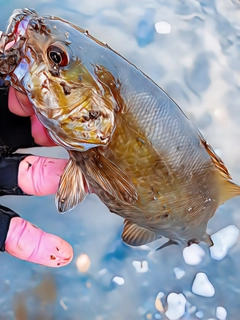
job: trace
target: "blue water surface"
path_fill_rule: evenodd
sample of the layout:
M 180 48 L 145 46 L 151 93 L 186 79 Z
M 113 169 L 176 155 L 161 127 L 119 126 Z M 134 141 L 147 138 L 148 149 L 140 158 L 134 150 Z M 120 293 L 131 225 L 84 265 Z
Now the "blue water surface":
M 236 243 L 222 260 L 213 260 L 204 246 L 205 255 L 198 265 L 189 265 L 184 261 L 182 248 L 174 246 L 155 252 L 160 243 L 155 243 L 139 248 L 128 247 L 121 240 L 123 220 L 119 217 L 110 213 L 95 195 L 90 195 L 84 202 L 71 212 L 64 215 L 58 215 L 54 203 L 54 197 L 6 197 L 0 201 L 15 210 L 23 217 L 48 232 L 55 233 L 70 242 L 74 249 L 75 257 L 69 265 L 63 268 L 51 269 L 15 259 L 5 253 L 0 255 L 0 320 L 24 319 L 85 320 L 118 320 L 169 319 L 167 311 L 167 296 L 172 293 L 182 293 L 186 300 L 185 310 L 180 319 L 217 319 L 216 307 L 223 307 L 227 312 L 227 319 L 239 319 L 240 305 L 240 242 Z M 172 96 L 186 113 L 198 126 L 206 138 L 222 157 L 235 180 L 240 183 L 240 102 L 240 2 L 236 0 L 130 0 L 77 0 L 59 1 L 39 0 L 34 5 L 38 13 L 60 16 L 90 31 L 94 36 L 107 43 L 113 48 L 139 67 Z M 236 198 L 223 205 L 209 223 L 209 234 L 213 233 L 229 225 L 234 225 L 240 229 L 240 199 Z M 34 6 L 32 0 L 1 0 L 1 11 L 0 30 L 4 30 L 8 19 L 14 9 Z M 211 298 L 192 293 L 192 284 L 198 272 L 206 273 L 216 292 Z M 87 254 L 92 264 L 86 273 L 78 271 L 76 261 L 81 254 Z M 171 25 L 171 33 L 161 34 L 156 31 L 155 24 L 160 21 L 164 21 Z M 60 148 L 32 150 L 34 152 L 55 156 L 66 155 Z M 178 280 L 174 267 L 184 271 L 184 275 Z M 161 303 L 156 304 L 156 298 L 160 291 Z M 136 268 L 139 262 L 143 264 Z

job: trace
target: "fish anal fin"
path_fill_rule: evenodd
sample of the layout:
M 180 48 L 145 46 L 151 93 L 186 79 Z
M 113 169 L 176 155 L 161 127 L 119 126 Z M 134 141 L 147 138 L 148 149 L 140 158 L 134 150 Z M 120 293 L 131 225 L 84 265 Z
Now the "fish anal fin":
M 58 191 L 57 191 L 55 200 L 59 212 L 62 213 L 66 212 L 72 209 L 84 200 L 84 199 L 89 192 L 89 188 L 88 183 L 85 178 L 85 177 L 81 171 L 80 166 L 79 168 L 74 160 L 70 159 L 67 164 L 63 173 L 60 179 Z
M 156 233 L 145 228 L 139 226 L 126 219 L 124 223 L 124 229 L 122 235 L 122 240 L 127 244 L 133 246 L 139 246 L 144 245 L 153 241 L 159 238 L 160 238 Z
M 93 178 L 98 184 L 100 186 L 111 195 L 116 198 L 122 202 L 130 203 L 137 201 L 138 197 L 136 189 L 130 178 L 117 166 L 112 162 L 96 150 L 90 150 L 86 152 L 86 156 L 83 156 L 85 166 L 87 170 L 87 174 Z

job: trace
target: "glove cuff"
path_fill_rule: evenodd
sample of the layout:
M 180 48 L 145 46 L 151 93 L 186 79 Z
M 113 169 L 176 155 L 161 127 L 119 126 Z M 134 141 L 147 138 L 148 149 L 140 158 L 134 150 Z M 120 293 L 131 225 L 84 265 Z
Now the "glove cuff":
M 26 157 L 30 155 L 28 154 L 21 154 L 16 153 L 12 154 L 9 154 L 5 156 L 0 156 L 0 196 L 7 195 L 26 195 L 18 185 L 18 171 L 20 162 Z
M 15 212 L 8 208 L 1 205 L 0 206 L 0 250 L 1 252 L 5 251 L 5 243 L 7 236 L 11 219 L 15 217 L 19 217 L 19 215 Z

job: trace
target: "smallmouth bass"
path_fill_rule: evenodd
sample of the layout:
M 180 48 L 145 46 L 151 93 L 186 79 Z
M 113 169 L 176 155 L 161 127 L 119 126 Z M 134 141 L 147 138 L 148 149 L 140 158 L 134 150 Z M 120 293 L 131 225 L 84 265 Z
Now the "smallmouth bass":
M 164 236 L 170 240 L 167 244 L 178 243 L 188 244 L 195 242 L 205 241 L 208 245 L 212 245 L 211 237 L 206 234 L 207 223 L 220 205 L 229 199 L 240 194 L 240 187 L 233 182 L 225 165 L 195 126 L 172 99 L 153 81 L 107 45 L 92 37 L 87 31 L 60 18 L 49 16 L 41 16 L 31 9 L 14 10 L 6 31 L 0 37 L 0 72 L 11 85 L 28 96 L 40 121 L 45 127 L 55 143 L 67 149 L 70 159 L 62 175 L 56 197 L 56 201 L 59 212 L 69 211 L 79 203 L 93 190 L 111 211 L 124 218 L 123 242 L 133 246 L 143 245 Z

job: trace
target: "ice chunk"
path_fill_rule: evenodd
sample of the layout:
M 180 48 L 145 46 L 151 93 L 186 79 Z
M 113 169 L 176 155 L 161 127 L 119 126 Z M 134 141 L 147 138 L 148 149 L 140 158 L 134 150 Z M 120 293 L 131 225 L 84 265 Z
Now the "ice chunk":
M 197 244 L 194 243 L 188 247 L 184 248 L 183 253 L 183 257 L 186 263 L 190 265 L 196 265 L 200 263 L 205 254 L 204 250 Z
M 125 282 L 124 278 L 119 276 L 115 276 L 112 280 L 114 282 L 119 285 L 123 285 Z
M 137 272 L 142 273 L 147 272 L 148 270 L 148 262 L 146 261 L 133 261 L 132 264 L 135 268 Z
M 173 292 L 168 295 L 167 300 L 168 305 L 168 309 L 165 314 L 171 320 L 176 320 L 180 318 L 184 315 L 185 311 L 186 299 L 184 295 L 180 293 L 181 294 L 173 293 Z
M 203 312 L 204 311 L 200 310 L 196 312 L 196 317 L 202 319 L 203 317 Z
M 173 269 L 173 270 L 175 274 L 177 280 L 178 278 L 178 280 L 182 278 L 185 274 L 185 271 L 181 269 L 176 267 L 176 268 Z
M 212 240 L 214 244 L 210 249 L 210 253 L 212 258 L 216 260 L 220 260 L 224 258 L 227 254 L 230 248 L 237 242 L 239 235 L 239 230 L 236 226 L 232 225 L 230 225 L 226 227 L 217 232 L 211 236 Z
M 156 23 L 155 24 L 155 28 L 157 32 L 157 33 L 162 34 L 169 34 L 171 31 L 171 27 L 170 23 L 169 23 L 165 21 L 160 21 Z
M 227 317 L 227 312 L 225 308 L 221 306 L 218 306 L 216 309 L 216 315 L 217 319 L 221 320 L 225 320 Z
M 215 290 L 213 286 L 210 282 L 206 274 L 202 272 L 201 272 L 197 274 L 194 280 L 192 287 L 192 292 L 198 295 L 206 297 L 210 297 L 214 296 L 215 292 Z

